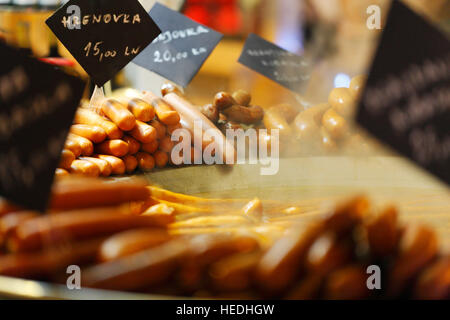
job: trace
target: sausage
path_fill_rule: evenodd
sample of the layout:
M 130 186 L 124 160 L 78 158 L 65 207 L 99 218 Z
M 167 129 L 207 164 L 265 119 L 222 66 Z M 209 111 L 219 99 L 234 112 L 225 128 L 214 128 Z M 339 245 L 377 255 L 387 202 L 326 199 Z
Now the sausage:
M 388 297 L 397 297 L 413 278 L 429 263 L 435 258 L 438 252 L 438 240 L 436 235 L 433 230 L 425 226 L 412 225 L 408 225 L 403 232 L 398 249 L 398 255 L 390 271 L 387 292 Z
M 97 165 L 89 161 L 83 160 L 74 160 L 71 165 L 70 172 L 74 174 L 79 174 L 91 177 L 98 177 L 100 174 L 100 170 Z
M 162 168 L 166 166 L 168 162 L 169 158 L 168 154 L 166 152 L 160 151 L 156 151 L 153 156 L 155 160 L 155 163 L 158 168 Z
M 107 140 L 103 142 L 100 144 L 96 145 L 95 149 L 96 153 L 101 154 L 112 155 L 117 157 L 121 157 L 127 154 L 129 150 L 129 148 L 128 144 L 124 141 L 119 139 L 114 139 L 116 140 Z
M 58 166 L 59 168 L 68 169 L 66 170 L 70 169 L 70 166 L 75 159 L 75 155 L 71 151 L 67 149 L 63 149 L 63 150 L 60 157 L 60 161 Z
M 246 91 L 242 90 L 238 90 L 232 94 L 232 96 L 237 105 L 245 106 L 249 106 L 251 101 L 251 95 Z
M 193 131 L 194 125 L 194 120 L 201 120 L 203 124 L 202 127 L 203 130 L 201 139 L 199 140 L 205 143 L 204 139 L 203 134 L 206 130 L 210 129 L 216 132 L 216 136 L 219 138 L 216 142 L 216 151 L 223 155 L 223 159 L 225 163 L 229 164 L 234 163 L 236 158 L 235 151 L 233 146 L 225 137 L 218 128 L 195 107 L 187 101 L 181 97 L 173 93 L 168 93 L 164 99 L 168 101 L 173 108 L 179 113 L 181 117 L 191 129 L 189 129 Z M 191 132 L 193 135 L 195 132 Z
M 322 124 L 327 131 L 328 131 L 332 138 L 338 140 L 344 137 L 349 133 L 348 128 L 347 121 L 341 116 L 333 109 L 329 109 L 323 116 Z
M 147 144 L 142 144 L 140 150 L 146 152 L 150 154 L 152 154 L 158 149 L 159 145 L 158 139 L 153 141 Z
M 414 298 L 422 300 L 450 300 L 450 256 L 446 256 L 439 259 L 431 265 L 426 268 L 421 274 L 415 286 L 414 291 Z
M 107 120 L 93 111 L 85 108 L 79 108 L 76 113 L 74 120 L 74 124 L 85 124 L 93 126 L 98 126 L 104 129 L 109 139 L 118 139 L 122 137 L 123 133 L 116 124 L 112 122 Z
M 47 276 L 51 276 L 60 271 L 65 271 L 69 265 L 75 264 L 80 265 L 94 261 L 101 243 L 105 239 L 101 238 L 75 243 L 65 244 L 63 248 L 47 248 L 42 251 L 29 253 L 11 254 L 0 257 L 0 274 L 7 276 L 26 278 Z
M 151 104 L 155 109 L 158 120 L 167 125 L 173 125 L 179 123 L 180 119 L 178 112 L 174 110 L 167 102 L 150 92 L 145 92 L 143 98 Z
M 135 139 L 127 135 L 125 135 L 122 140 L 128 144 L 128 154 L 132 155 L 136 153 L 140 150 L 141 146 L 141 144 Z
M 144 122 L 148 122 L 154 118 L 155 116 L 155 111 L 153 106 L 145 101 L 141 99 L 137 98 L 133 98 L 128 101 L 128 108 L 133 114 L 137 120 Z
M 138 165 L 138 162 L 135 156 L 131 155 L 125 155 L 127 156 L 123 157 L 123 161 L 125 165 L 126 171 L 127 173 L 131 173 L 135 171 Z
M 5 215 L 0 218 L 0 247 L 2 247 L 9 236 L 14 232 L 15 228 L 23 222 L 32 218 L 39 216 L 39 213 L 32 211 L 20 211 L 11 213 Z
M 125 202 L 138 201 L 146 201 L 150 196 L 150 192 L 147 187 L 147 183 L 145 180 L 137 179 L 118 181 L 110 181 L 106 182 L 100 179 L 84 178 L 59 180 L 53 185 L 49 208 L 56 210 L 69 210 L 74 209 L 96 207 L 117 205 Z M 100 157 L 105 160 L 110 156 Z M 118 159 L 123 164 L 122 159 Z
M 65 169 L 60 168 L 56 168 L 55 172 L 55 176 L 57 177 L 61 177 L 69 175 L 69 172 Z
M 130 131 L 135 127 L 136 123 L 136 118 L 126 107 L 116 100 L 108 99 L 102 103 L 101 108 L 102 112 L 123 131 Z
M 397 247 L 400 234 L 398 223 L 398 211 L 393 207 L 389 207 L 382 212 L 377 216 L 370 219 L 365 225 L 370 252 L 375 257 L 383 257 L 394 253 Z
M 78 158 L 81 160 L 85 160 L 91 162 L 97 166 L 99 168 L 101 176 L 106 177 L 110 176 L 112 172 L 112 167 L 110 163 L 105 160 L 99 159 L 100 158 L 88 157 L 82 157 Z
M 181 89 L 177 86 L 171 83 L 164 83 L 161 88 L 161 93 L 163 97 L 169 93 L 175 93 L 181 96 L 183 96 L 184 95 Z
M 338 235 L 344 235 L 357 225 L 362 223 L 364 216 L 368 213 L 370 206 L 369 200 L 364 196 L 355 196 L 355 197 L 341 204 L 339 204 L 333 209 L 324 215 L 323 222 L 323 227 L 325 231 L 330 231 L 335 233 Z
M 350 118 L 354 115 L 356 104 L 353 96 L 349 88 L 334 88 L 330 93 L 328 98 L 328 102 L 331 107 L 340 115 L 346 118 Z
M 14 233 L 8 240 L 8 248 L 14 252 L 22 252 L 36 250 L 46 246 L 55 246 L 62 241 L 71 240 L 78 240 L 101 236 L 135 228 L 150 227 L 162 227 L 174 221 L 174 217 L 167 215 L 166 221 L 149 216 L 138 216 L 122 213 L 120 208 L 114 208 L 94 209 L 90 209 L 71 211 L 53 215 L 46 215 L 33 218 L 26 221 L 17 226 Z
M 139 152 L 135 155 L 138 162 L 139 169 L 140 169 L 143 171 L 148 171 L 152 170 L 155 166 L 155 162 L 154 158 L 150 155 L 146 153 L 140 152 Z
M 12 212 L 24 210 L 22 208 L 10 202 L 5 199 L 0 197 L 0 217 Z
M 264 110 L 259 106 L 255 106 L 245 107 L 237 105 L 234 105 L 222 111 L 226 115 L 229 120 L 234 121 L 241 123 L 248 124 L 254 124 L 259 122 L 263 119 L 264 115 Z
M 119 158 L 114 156 L 108 155 L 94 155 L 94 157 L 104 160 L 110 163 L 110 164 L 112 168 L 112 172 L 110 172 L 114 175 L 121 175 L 125 173 L 126 169 L 124 162 Z
M 111 261 L 107 262 L 85 269 L 82 274 L 82 282 L 85 286 L 105 289 L 120 290 L 135 290 L 164 283 L 172 274 L 180 263 L 188 253 L 185 241 L 179 240 L 173 240 L 159 246 L 135 253 L 131 255 Z
M 66 139 L 64 147 L 64 149 L 66 149 L 72 152 L 76 158 L 80 156 L 82 153 L 82 149 L 78 142 L 75 141 L 70 139 Z
M 167 133 L 168 135 L 172 135 L 172 134 L 175 130 L 183 128 L 184 127 L 180 124 L 182 123 L 178 123 L 174 125 L 168 125 L 167 128 Z
M 210 120 L 214 123 L 218 122 L 219 118 L 219 111 L 217 107 L 212 104 L 207 104 L 200 108 L 200 112 L 204 115 Z
M 157 120 L 155 119 L 150 122 L 150 125 L 156 129 L 157 133 L 157 139 L 163 139 L 166 134 L 166 126 L 165 126 L 160 122 Z
M 75 124 L 71 126 L 70 132 L 77 135 L 85 138 L 93 142 L 94 143 L 99 143 L 105 140 L 107 136 L 106 132 L 102 127 L 98 126 L 83 124 Z
M 109 237 L 102 245 L 99 251 L 99 260 L 104 262 L 118 259 L 161 244 L 169 241 L 173 237 L 164 229 L 148 228 L 146 229 L 139 229 L 122 232 Z
M 330 274 L 324 285 L 324 298 L 330 300 L 360 300 L 367 299 L 370 294 L 366 283 L 368 276 L 364 267 L 359 265 L 350 265 L 339 269 Z
M 89 140 L 80 136 L 70 133 L 69 132 L 67 139 L 76 143 L 81 147 L 81 155 L 83 155 L 87 156 L 92 155 L 94 148 L 93 143 Z
M 309 249 L 319 235 L 322 231 L 321 225 L 314 225 L 304 230 L 293 230 L 284 237 L 276 241 L 265 253 L 259 263 L 255 273 L 258 286 L 265 291 L 274 294 L 282 292 L 292 284 L 297 278 L 304 267 L 304 263 Z
M 160 140 L 159 145 L 159 149 L 164 152 L 169 153 L 171 152 L 174 146 L 174 142 L 172 141 L 170 137 L 166 136 L 164 138 Z
M 232 106 L 237 104 L 237 103 L 232 96 L 232 95 L 226 92 L 220 92 L 216 94 L 214 98 L 213 105 L 218 108 L 219 111 L 222 111 Z
M 142 143 L 149 143 L 153 141 L 157 138 L 157 130 L 152 126 L 138 120 L 137 119 L 136 124 L 136 125 L 132 131 L 130 132 L 131 136 L 137 140 Z

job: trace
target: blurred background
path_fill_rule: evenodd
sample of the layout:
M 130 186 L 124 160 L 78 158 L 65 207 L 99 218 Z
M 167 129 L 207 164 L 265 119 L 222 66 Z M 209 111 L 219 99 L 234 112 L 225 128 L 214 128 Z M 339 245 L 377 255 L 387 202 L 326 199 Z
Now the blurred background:
M 334 87 L 348 85 L 350 77 L 367 72 L 374 48 L 376 48 L 379 31 L 366 28 L 367 15 L 366 10 L 369 5 L 375 4 L 381 6 L 383 16 L 387 13 L 391 0 L 190 0 L 165 0 L 160 2 L 183 13 L 191 18 L 224 34 L 224 39 L 213 52 L 191 84 L 186 88 L 186 92 L 192 101 L 200 105 L 211 101 L 211 95 L 220 90 L 232 91 L 238 89 L 245 89 L 252 93 L 256 104 L 263 106 L 272 105 L 282 102 L 294 102 L 298 97 L 282 87 L 240 65 L 237 61 L 247 35 L 253 32 L 286 49 L 299 54 L 308 53 L 315 63 L 312 76 L 304 97 L 315 104 L 326 101 L 329 92 Z M 58 0 L 0 0 L 0 37 L 35 56 L 43 58 L 49 57 L 66 58 L 53 61 L 63 67 L 73 69 L 85 77 L 84 72 L 60 43 L 55 38 L 44 22 L 64 1 Z M 145 89 L 159 92 L 160 85 L 166 80 L 131 63 L 112 80 L 112 88 L 131 87 L 141 90 Z M 450 0 L 403 0 L 419 13 L 426 16 L 446 31 L 450 29 Z M 156 0 L 141 0 L 142 5 L 148 10 L 153 6 Z

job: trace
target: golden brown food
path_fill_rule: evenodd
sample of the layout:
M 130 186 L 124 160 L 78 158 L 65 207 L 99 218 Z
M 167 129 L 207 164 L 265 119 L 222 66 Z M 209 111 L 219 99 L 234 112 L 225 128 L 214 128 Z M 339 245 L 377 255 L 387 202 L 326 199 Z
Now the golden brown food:
M 146 153 L 140 152 L 138 152 L 135 156 L 138 162 L 138 167 L 143 171 L 148 171 L 152 170 L 155 166 L 155 162 L 154 157 Z
M 146 152 L 150 154 L 152 154 L 157 151 L 159 146 L 159 142 L 156 140 L 155 140 L 151 142 L 146 144 L 142 144 L 140 150 Z
M 327 131 L 328 131 L 330 135 L 333 139 L 338 140 L 345 137 L 349 133 L 347 121 L 341 116 L 333 109 L 328 109 L 330 110 L 326 111 L 323 117 L 322 124 Z
M 361 94 L 365 84 L 367 80 L 367 76 L 365 75 L 360 75 L 352 78 L 350 84 L 349 88 L 351 92 L 355 99 L 357 99 L 359 98 Z
M 100 174 L 100 170 L 97 165 L 89 161 L 83 160 L 78 160 L 78 159 L 73 161 L 70 168 L 70 172 L 74 174 L 78 174 L 90 177 L 98 177 Z
M 91 125 L 85 124 L 75 124 L 71 126 L 70 132 L 77 135 L 85 138 L 93 142 L 94 143 L 99 143 L 105 140 L 107 136 L 106 132 L 102 127 L 98 126 Z
M 133 155 L 126 155 L 123 159 L 127 173 L 131 173 L 135 171 L 138 165 L 138 161 L 136 157 Z
M 335 88 L 329 93 L 328 103 L 337 113 L 346 118 L 351 118 L 354 114 L 356 105 L 354 97 L 350 89 L 346 88 Z
M 136 124 L 136 118 L 126 107 L 116 100 L 108 99 L 102 103 L 101 108 L 102 112 L 123 131 L 128 131 L 133 129 Z
M 144 122 L 148 122 L 152 120 L 155 116 L 155 111 L 153 106 L 147 102 L 142 99 L 137 98 L 133 98 L 128 101 L 128 108 L 133 114 L 136 118 L 138 120 Z
M 120 158 L 110 155 L 105 155 L 102 154 L 98 155 L 94 155 L 94 157 L 107 161 L 111 166 L 112 167 L 112 171 L 111 173 L 115 175 L 121 175 L 125 173 L 126 168 L 124 162 Z
M 61 168 L 68 170 L 75 159 L 75 156 L 72 151 L 65 149 L 63 149 L 58 167 Z
M 94 126 L 98 126 L 104 129 L 109 139 L 118 139 L 122 137 L 123 133 L 116 124 L 110 121 L 99 115 L 92 110 L 84 108 L 79 108 L 76 113 L 74 120 L 74 124 L 84 124 Z
M 253 106 L 245 107 L 237 105 L 234 105 L 222 111 L 226 115 L 229 120 L 238 122 L 246 124 L 254 124 L 259 122 L 263 119 L 264 115 L 264 111 L 261 107 L 257 106 Z
M 365 226 L 370 250 L 371 254 L 377 257 L 387 256 L 394 253 L 397 247 L 400 236 L 400 232 L 397 219 L 398 219 L 398 214 L 396 208 L 392 207 L 389 207 L 376 216 L 370 219 Z
M 100 158 L 88 157 L 81 157 L 80 160 L 84 160 L 89 161 L 93 163 L 99 168 L 101 176 L 106 177 L 110 176 L 112 172 L 112 167 L 110 163 L 105 160 L 99 159 Z
M 243 90 L 238 90 L 232 94 L 232 98 L 234 99 L 235 103 L 235 104 L 248 107 L 250 104 L 251 100 L 251 96 L 247 91 Z
M 152 120 L 152 125 L 136 120 L 136 125 L 132 131 L 130 132 L 131 136 L 137 140 L 142 143 L 149 143 L 153 141 L 157 138 L 157 131 L 153 125 L 154 120 L 153 122 Z
M 200 112 L 204 115 L 211 121 L 214 123 L 216 123 L 219 119 L 219 109 L 215 106 L 212 104 L 207 104 L 200 108 Z
M 155 164 L 158 168 L 162 168 L 166 166 L 169 160 L 169 156 L 166 152 L 162 151 L 156 151 L 153 156 L 155 160 Z
M 136 153 L 140 150 L 141 146 L 141 144 L 135 139 L 127 135 L 125 135 L 122 140 L 128 144 L 128 154 L 132 155 Z
M 237 103 L 232 96 L 232 95 L 226 92 L 220 92 L 215 95 L 214 99 L 213 104 L 219 111 L 222 111 L 232 106 L 232 105 L 236 105 Z
M 120 139 L 117 139 L 113 140 L 107 140 L 97 145 L 96 145 L 95 149 L 96 153 L 101 154 L 112 155 L 117 157 L 121 157 L 127 154 L 129 150 L 129 148 L 128 144 L 124 141 Z

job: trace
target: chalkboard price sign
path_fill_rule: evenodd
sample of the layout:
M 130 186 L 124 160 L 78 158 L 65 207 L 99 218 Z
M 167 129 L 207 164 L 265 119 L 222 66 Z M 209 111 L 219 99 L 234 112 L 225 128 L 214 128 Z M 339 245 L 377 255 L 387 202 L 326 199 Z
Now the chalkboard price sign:
M 254 34 L 250 34 L 246 41 L 242 52 L 239 59 L 240 63 L 285 87 L 294 92 L 304 91 L 303 90 L 310 77 L 309 72 L 309 64 L 305 58 L 292 53 Z
M 221 39 L 223 35 L 190 19 L 183 15 L 160 4 L 156 3 L 150 11 L 150 15 L 159 26 L 162 32 L 142 53 L 133 60 L 134 63 L 158 74 L 184 87 L 187 86 L 209 56 Z
M 101 86 L 110 79 L 140 53 L 150 44 L 152 40 L 160 34 L 160 30 L 137 0 L 72 0 L 67 3 L 46 21 L 47 24 L 63 44 L 91 77 L 97 86 Z
M 398 1 L 393 1 L 383 34 L 361 100 L 357 116 L 357 122 L 375 136 L 401 154 L 409 158 L 450 185 L 450 42 L 448 38 L 423 18 Z
M 77 78 L 66 74 L 44 63 L 25 56 L 17 50 L 4 44 L 0 43 L 0 60 L 8 62 L 0 64 L 0 195 L 19 205 L 35 210 L 43 211 L 46 207 L 55 170 L 58 164 L 62 149 L 85 86 L 84 82 Z

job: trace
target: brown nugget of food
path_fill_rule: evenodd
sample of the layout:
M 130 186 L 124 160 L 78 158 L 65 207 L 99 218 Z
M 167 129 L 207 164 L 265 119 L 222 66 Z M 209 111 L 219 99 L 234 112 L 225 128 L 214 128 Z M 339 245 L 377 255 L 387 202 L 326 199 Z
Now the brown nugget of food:
M 152 170 L 155 166 L 155 162 L 154 158 L 150 155 L 146 153 L 140 152 L 139 152 L 135 155 L 138 162 L 138 167 L 143 171 L 148 171 Z
M 51 276 L 60 271 L 65 271 L 69 265 L 75 264 L 80 265 L 94 261 L 103 238 L 68 244 L 65 244 L 63 249 L 59 247 L 53 248 L 47 248 L 42 251 L 29 253 L 9 254 L 4 256 L 0 256 L 0 274 L 7 276 L 25 278 L 34 278 L 44 276 Z
M 397 259 L 395 261 L 390 271 L 387 293 L 388 297 L 394 297 L 398 296 L 414 277 L 429 263 L 435 258 L 438 253 L 438 240 L 436 235 L 433 230 L 425 226 L 408 225 L 404 231 L 400 240 Z
M 164 125 L 159 121 L 155 119 L 151 121 L 150 124 L 152 126 L 156 129 L 157 134 L 156 135 L 157 139 L 163 139 L 166 134 L 167 130 L 165 125 Z
M 149 228 L 143 228 L 126 231 L 113 235 L 106 240 L 102 245 L 99 252 L 99 259 L 104 262 L 118 259 L 138 252 L 143 250 L 148 249 L 169 241 L 172 237 L 165 229 Z
M 390 207 L 368 221 L 365 225 L 370 251 L 373 256 L 378 257 L 384 257 L 393 254 L 397 247 L 400 234 L 398 226 L 398 213 L 395 207 Z
M 100 208 L 83 210 L 69 211 L 53 215 L 46 215 L 33 218 L 26 221 L 17 226 L 13 235 L 8 240 L 8 248 L 14 252 L 20 252 L 37 250 L 45 246 L 54 246 L 63 241 L 85 239 L 105 235 L 136 228 L 151 227 L 162 227 L 174 221 L 174 217 L 168 215 L 166 221 L 152 216 L 139 216 L 122 213 L 120 208 Z
M 128 256 L 100 264 L 94 266 L 83 270 L 82 277 L 82 282 L 86 287 L 90 287 L 115 290 L 135 290 L 164 283 L 173 273 L 184 258 L 188 253 L 188 249 L 185 241 L 179 240 L 173 240 L 156 247 L 141 251 Z
M 256 271 L 256 279 L 258 286 L 266 292 L 273 294 L 279 293 L 286 289 L 297 279 L 298 275 L 302 272 L 308 251 L 311 246 L 323 230 L 321 225 L 314 225 L 304 230 L 293 230 L 284 237 L 276 241 L 271 248 L 269 248 L 262 258 Z
M 168 154 L 166 152 L 160 151 L 156 151 L 153 156 L 155 160 L 155 163 L 158 168 L 162 168 L 166 166 L 168 162 L 169 158 Z
M 112 181 L 105 181 L 101 179 L 85 178 L 72 178 L 59 180 L 52 187 L 52 191 L 49 208 L 56 210 L 69 210 L 81 208 L 99 207 L 106 206 L 111 206 L 134 201 L 146 201 L 150 196 L 150 192 L 147 187 L 148 183 L 144 180 L 140 179 L 136 179 Z M 121 159 L 111 156 L 97 156 L 101 159 L 108 161 L 110 157 L 117 159 L 124 165 Z
M 65 143 L 64 148 L 70 151 L 74 154 L 75 158 L 79 157 L 82 153 L 82 149 L 80 145 L 75 141 L 67 139 Z
M 277 110 L 271 108 L 265 112 L 263 120 L 265 126 L 269 131 L 273 129 L 278 129 L 281 138 L 290 138 L 293 136 L 293 132 L 291 127 L 287 122 L 283 116 L 281 116 Z
M 88 156 L 92 155 L 94 148 L 93 143 L 89 140 L 80 136 L 74 135 L 76 134 L 69 133 L 68 137 L 66 138 L 69 140 L 71 140 L 78 144 L 81 148 L 82 152 L 81 151 L 81 155 Z
M 215 106 L 212 104 L 207 104 L 200 108 L 200 112 L 204 115 L 211 121 L 216 124 L 219 119 L 219 109 Z
M 422 300 L 450 300 L 450 256 L 446 256 L 439 259 L 431 265 L 424 270 L 419 277 L 415 285 L 414 292 L 414 298 Z
M 141 146 L 141 144 L 135 139 L 127 135 L 125 135 L 122 140 L 128 144 L 128 154 L 132 155 L 136 153 L 140 150 Z
M 334 88 L 330 93 L 328 98 L 328 102 L 331 107 L 340 115 L 346 118 L 350 118 L 354 115 L 356 104 L 354 97 L 349 88 Z
M 69 175 L 69 171 L 68 171 L 65 169 L 60 168 L 56 168 L 55 172 L 55 176 L 57 177 L 61 177 Z
M 108 120 L 89 109 L 83 108 L 79 108 L 76 113 L 74 120 L 74 124 L 85 124 L 93 126 L 99 126 L 104 129 L 109 139 L 118 139 L 122 137 L 123 133 L 116 124 Z
M 349 89 L 355 99 L 358 99 L 360 96 L 367 80 L 367 76 L 365 75 L 360 75 L 352 78 L 350 84 Z
M 97 154 L 103 154 L 112 155 L 117 157 L 121 157 L 127 154 L 129 149 L 128 145 L 125 141 L 118 139 L 114 139 L 116 140 L 107 140 L 98 145 L 97 144 L 95 149 Z
M 153 141 L 157 138 L 157 132 L 156 128 L 152 125 L 149 125 L 145 123 L 138 120 L 137 119 L 135 128 L 130 132 L 131 136 L 137 140 L 142 143 L 149 143 Z M 153 119 L 152 124 L 154 121 Z
M 171 152 L 173 147 L 174 147 L 174 142 L 172 141 L 170 137 L 166 136 L 164 138 L 160 140 L 159 145 L 159 149 L 164 152 L 169 153 Z
M 218 108 L 219 111 L 222 111 L 232 106 L 237 104 L 237 103 L 229 92 L 220 92 L 216 94 L 214 98 L 213 105 Z
M 158 139 L 153 141 L 147 144 L 142 144 L 140 150 L 146 152 L 150 154 L 153 154 L 158 149 L 159 145 Z
M 349 133 L 347 121 L 341 116 L 333 109 L 329 109 L 323 116 L 322 124 L 327 131 L 328 131 L 332 138 L 338 140 L 344 137 Z
M 264 115 L 264 111 L 261 107 L 257 106 L 244 107 L 238 105 L 234 105 L 222 111 L 226 115 L 229 120 L 238 122 L 246 124 L 254 124 L 259 122 L 263 119 Z
M 84 160 L 89 161 L 93 163 L 99 168 L 101 176 L 106 177 L 110 176 L 112 172 L 112 167 L 110 163 L 105 160 L 99 159 L 100 158 L 88 157 L 81 157 L 80 160 Z
M 83 160 L 74 160 L 71 165 L 70 172 L 74 174 L 79 174 L 91 177 L 98 177 L 100 174 L 100 170 L 97 165 L 89 161 Z
M 105 140 L 107 136 L 107 135 L 106 131 L 102 128 L 103 127 L 84 124 L 75 124 L 71 126 L 70 131 L 72 133 L 85 138 L 93 142 L 94 143 L 99 143 Z
M 101 108 L 102 112 L 123 131 L 128 131 L 133 129 L 136 124 L 136 118 L 126 107 L 116 100 L 108 99 L 102 103 Z
M 168 94 L 171 93 L 175 93 L 181 96 L 183 96 L 184 95 L 181 89 L 175 85 L 171 83 L 164 83 L 161 88 L 161 93 L 163 97 Z
M 349 265 L 335 271 L 330 274 L 327 279 L 324 286 L 324 298 L 330 300 L 359 300 L 366 299 L 371 295 L 366 284 L 368 276 L 364 267 L 359 265 Z
M 116 175 L 121 175 L 125 173 L 126 168 L 124 162 L 120 158 L 110 155 L 94 155 L 94 157 L 107 161 L 111 166 L 112 169 L 111 174 Z
M 320 140 L 320 129 L 312 116 L 305 111 L 300 113 L 296 116 L 294 122 L 294 127 L 296 131 L 296 137 L 303 143 L 313 146 Z
M 63 149 L 63 150 L 60 157 L 59 168 L 62 168 L 67 170 L 71 168 L 70 167 L 72 163 L 75 159 L 75 156 L 72 151 L 71 151 L 67 149 Z
M 235 91 L 232 95 L 232 99 L 233 98 L 237 105 L 246 106 L 247 108 L 250 104 L 251 100 L 251 96 L 247 91 L 243 90 L 237 90 L 239 91 Z
M 144 122 L 148 122 L 154 118 L 155 116 L 155 111 L 153 106 L 145 101 L 145 100 L 137 98 L 133 98 L 128 101 L 128 108 L 133 114 L 136 118 L 138 120 Z
M 184 127 L 180 124 L 182 123 L 178 123 L 174 125 L 168 125 L 167 128 L 167 133 L 168 135 L 172 135 L 173 132 L 178 129 L 182 129 Z
M 135 156 L 131 155 L 126 155 L 123 159 L 123 160 L 125 164 L 126 171 L 127 173 L 131 173 L 135 171 L 138 165 L 138 161 Z

